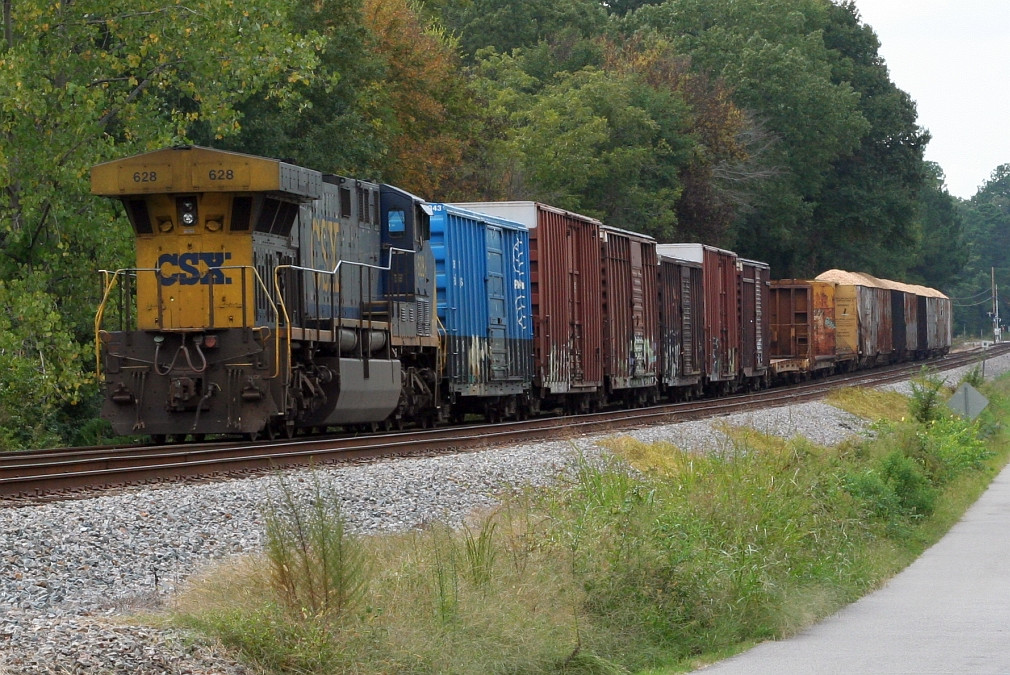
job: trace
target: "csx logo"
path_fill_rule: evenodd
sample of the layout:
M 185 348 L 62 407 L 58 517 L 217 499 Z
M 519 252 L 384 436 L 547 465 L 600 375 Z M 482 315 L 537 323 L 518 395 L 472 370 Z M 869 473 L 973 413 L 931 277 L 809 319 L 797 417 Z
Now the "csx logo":
M 165 286 L 170 286 L 177 283 L 181 285 L 212 284 L 232 284 L 232 279 L 227 277 L 221 268 L 225 262 L 231 259 L 232 254 L 227 252 L 190 252 L 186 253 L 168 253 L 161 255 L 158 261 L 158 268 L 160 272 L 160 283 Z

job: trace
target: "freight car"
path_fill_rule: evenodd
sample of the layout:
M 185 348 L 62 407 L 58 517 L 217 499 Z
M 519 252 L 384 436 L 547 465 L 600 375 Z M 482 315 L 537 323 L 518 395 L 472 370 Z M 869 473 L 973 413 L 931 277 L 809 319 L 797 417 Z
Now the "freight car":
M 772 372 L 777 380 L 793 380 L 887 363 L 940 356 L 950 350 L 950 301 L 946 296 L 932 289 L 840 270 L 829 270 L 813 280 L 784 280 L 772 282 L 770 287 L 771 309 L 769 321 Z
M 531 388 L 533 369 L 533 329 L 530 302 L 529 230 L 523 224 L 470 211 L 448 204 L 432 204 L 431 209 L 431 239 L 437 282 L 437 315 L 443 334 L 448 402 L 454 422 L 461 422 L 467 413 L 481 414 L 491 421 L 528 416 L 532 409 Z
M 706 394 L 720 395 L 736 391 L 741 383 L 739 285 L 736 253 L 697 243 L 675 243 L 671 244 L 661 244 L 656 248 L 660 254 L 673 259 L 691 262 L 701 266 L 703 306 L 694 329 L 701 332 L 703 344 L 703 388 Z
M 461 208 L 522 223 L 529 229 L 529 255 L 531 275 L 530 296 L 533 323 L 534 349 L 533 401 L 537 409 L 560 408 L 568 413 L 589 412 L 605 404 L 603 346 L 603 310 L 600 300 L 602 281 L 600 232 L 602 224 L 597 220 L 533 201 L 471 202 L 454 204 Z
M 740 337 L 740 377 L 743 387 L 752 390 L 758 390 L 766 387 L 770 381 L 769 355 L 767 348 L 769 340 L 769 324 L 766 316 L 770 279 L 770 266 L 762 262 L 740 258 L 738 262 L 738 298 Z
M 836 345 L 835 284 L 831 282 L 789 279 L 773 281 L 770 286 L 769 321 L 770 338 L 769 349 L 773 374 L 781 380 L 799 379 L 833 372 L 837 369 L 846 370 L 855 357 L 854 353 L 839 351 Z
M 674 400 L 688 400 L 702 395 L 705 359 L 704 350 L 704 332 L 702 321 L 704 310 L 703 279 L 701 263 L 660 254 L 658 293 L 660 347 L 659 352 L 659 376 L 661 389 L 665 397 Z
M 836 328 L 836 341 L 844 352 L 856 354 L 858 368 L 866 368 L 888 363 L 893 359 L 894 337 L 891 296 L 888 288 L 877 279 L 867 274 L 836 270 L 827 271 L 817 276 L 817 280 L 835 282 Z
M 616 400 L 629 407 L 653 404 L 658 400 L 659 392 L 657 375 L 659 338 L 658 303 L 658 261 L 655 240 L 651 237 L 607 226 L 601 226 L 601 297 L 603 321 L 605 389 L 608 400 Z

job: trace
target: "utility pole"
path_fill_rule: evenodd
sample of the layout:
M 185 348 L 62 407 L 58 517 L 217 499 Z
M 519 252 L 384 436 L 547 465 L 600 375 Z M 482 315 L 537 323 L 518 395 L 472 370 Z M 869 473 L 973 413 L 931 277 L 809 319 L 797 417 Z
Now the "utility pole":
M 992 294 L 993 302 L 993 309 L 992 314 L 993 320 L 994 342 L 1001 342 L 1001 331 L 998 310 L 998 288 L 995 282 L 994 267 L 991 267 L 991 274 Z

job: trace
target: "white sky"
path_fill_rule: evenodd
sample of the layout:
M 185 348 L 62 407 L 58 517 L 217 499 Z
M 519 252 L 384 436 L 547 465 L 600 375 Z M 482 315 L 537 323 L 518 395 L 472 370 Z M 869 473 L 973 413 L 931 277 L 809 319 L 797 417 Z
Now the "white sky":
M 942 166 L 951 195 L 970 198 L 1000 164 L 1010 164 L 1010 0 L 854 0 L 863 22 L 872 27 L 881 42 L 880 52 L 889 68 L 892 81 L 916 101 L 919 125 L 929 130 L 932 137 L 924 156 Z

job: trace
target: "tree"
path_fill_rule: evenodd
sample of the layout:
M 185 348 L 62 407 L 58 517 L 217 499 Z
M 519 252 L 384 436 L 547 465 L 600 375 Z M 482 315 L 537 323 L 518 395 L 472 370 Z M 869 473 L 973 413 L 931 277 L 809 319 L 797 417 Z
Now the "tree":
M 760 149 L 745 141 L 745 133 L 753 126 L 745 113 L 732 102 L 732 93 L 724 83 L 692 69 L 690 58 L 677 52 L 669 41 L 651 34 L 640 33 L 623 42 L 619 49 L 614 42 L 608 54 L 607 68 L 637 77 L 641 85 L 658 97 L 674 95 L 687 106 L 680 113 L 685 119 L 676 131 L 684 137 L 675 142 L 685 147 L 686 155 L 681 157 L 676 167 L 680 192 L 675 204 L 676 230 L 667 229 L 663 234 L 681 240 L 702 241 L 717 245 L 728 245 L 731 228 L 738 211 L 748 205 L 750 187 L 759 172 L 754 170 L 754 161 L 760 159 Z M 664 116 L 664 104 L 648 107 L 654 116 Z M 679 110 L 674 106 L 669 111 Z
M 665 238 L 672 235 L 676 226 L 675 204 L 681 190 L 679 174 L 689 160 L 694 142 L 686 131 L 690 117 L 688 106 L 678 92 L 651 87 L 639 74 L 588 66 L 575 71 L 544 69 L 541 49 L 515 49 L 512 55 L 484 53 L 475 70 L 475 90 L 481 94 L 487 131 L 470 155 L 477 170 L 470 175 L 471 184 L 484 199 L 534 199 L 604 219 L 608 224 Z M 542 80 L 527 71 L 530 65 L 535 72 L 549 72 Z
M 572 34 L 585 38 L 602 34 L 608 16 L 602 5 L 594 0 L 473 0 L 469 2 L 448 3 L 441 11 L 447 28 L 461 36 L 460 43 L 464 57 L 468 61 L 475 59 L 478 51 L 484 48 L 491 48 L 498 52 L 507 54 L 520 47 L 530 47 L 564 34 Z
M 378 176 L 388 147 L 388 129 L 396 122 L 388 97 L 381 84 L 386 74 L 386 61 L 374 50 L 375 40 L 365 24 L 361 0 L 295 0 L 290 7 L 291 28 L 305 39 L 316 35 L 317 62 L 312 77 L 294 83 L 296 98 L 277 97 L 264 89 L 240 103 L 241 127 L 232 137 L 215 140 L 211 129 L 201 129 L 202 141 L 225 148 L 257 155 L 282 158 L 321 171 L 365 178 Z
M 735 248 L 743 254 L 766 259 L 783 275 L 809 275 L 847 259 L 858 261 L 860 252 L 876 251 L 881 237 L 906 244 L 897 248 L 906 262 L 915 243 L 911 224 L 921 181 L 921 152 L 927 136 L 915 126 L 914 104 L 890 82 L 871 30 L 860 24 L 851 3 L 839 7 L 826 0 L 771 0 L 759 3 L 730 0 L 670 0 L 660 5 L 642 7 L 624 22 L 628 31 L 650 27 L 668 36 L 679 49 L 690 56 L 695 67 L 722 79 L 733 89 L 733 101 L 750 114 L 762 139 L 775 139 L 769 146 L 762 141 L 764 177 L 750 202 L 752 209 L 737 221 Z
M 860 23 L 857 10 L 851 1 L 838 6 L 832 5 L 824 41 L 835 56 L 833 81 L 849 83 L 860 94 L 859 110 L 870 126 L 852 153 L 836 159 L 818 199 L 812 218 L 817 225 L 814 262 L 815 270 L 829 266 L 865 270 L 883 276 L 900 277 L 916 261 L 924 232 L 920 230 L 919 207 L 927 202 L 936 208 L 929 214 L 938 218 L 943 198 L 936 187 L 936 168 L 931 169 L 929 179 L 922 155 L 930 135 L 918 126 L 916 108 L 911 98 L 892 83 L 878 51 L 880 43 L 871 28 Z M 959 238 L 952 232 L 952 244 Z
M 301 165 L 326 172 L 389 182 L 433 200 L 442 183 L 460 161 L 472 119 L 466 85 L 459 71 L 453 43 L 435 23 L 425 23 L 406 0 L 299 0 L 293 5 L 295 28 L 306 37 L 320 31 L 319 66 L 313 79 L 298 84 L 301 106 L 263 94 L 242 105 L 243 125 L 240 133 L 226 142 L 229 148 L 253 154 L 286 158 Z
M 912 263 L 908 270 L 909 280 L 942 290 L 950 290 L 964 273 L 969 260 L 969 252 L 964 233 L 964 222 L 956 200 L 947 191 L 943 172 L 939 165 L 930 162 L 925 165 L 929 178 L 922 188 L 917 211 L 920 215 L 919 228 L 921 233 Z
M 32 426 L 0 433 L 0 443 L 25 445 L 44 438 L 50 416 L 61 406 L 77 402 L 94 382 L 83 359 L 93 338 L 92 316 L 97 300 L 96 266 L 123 266 L 131 258 L 130 228 L 114 217 L 114 205 L 89 197 L 88 168 L 107 158 L 187 140 L 189 130 L 199 122 L 220 137 L 233 132 L 239 122 L 234 104 L 270 83 L 275 96 L 284 97 L 288 84 L 303 78 L 313 62 L 307 41 L 292 38 L 285 26 L 284 2 L 266 0 L 253 7 L 227 0 L 201 0 L 183 5 L 137 0 L 120 0 L 52 3 L 26 0 L 4 4 L 4 35 L 0 53 L 0 159 L 0 306 L 4 307 L 0 412 L 0 425 L 24 425 L 23 410 L 33 410 Z
M 376 52 L 385 62 L 388 71 L 382 84 L 388 95 L 394 122 L 389 140 L 389 149 L 382 173 L 385 180 L 432 199 L 440 194 L 442 181 L 460 161 L 472 114 L 465 85 L 459 74 L 451 43 L 444 32 L 434 26 L 425 27 L 406 0 L 365 0 L 365 21 L 376 40 Z
M 990 290 L 993 276 L 1000 288 L 1010 288 L 1010 265 L 1005 254 L 1010 244 L 1010 163 L 995 168 L 988 180 L 970 200 L 959 203 L 959 211 L 964 223 L 964 235 L 969 257 L 950 293 L 954 299 L 956 324 L 966 326 L 972 333 L 981 330 L 988 334 L 993 324 L 988 314 L 993 309 Z M 1000 308 L 1000 316 L 1010 316 L 1007 305 Z

